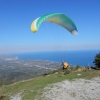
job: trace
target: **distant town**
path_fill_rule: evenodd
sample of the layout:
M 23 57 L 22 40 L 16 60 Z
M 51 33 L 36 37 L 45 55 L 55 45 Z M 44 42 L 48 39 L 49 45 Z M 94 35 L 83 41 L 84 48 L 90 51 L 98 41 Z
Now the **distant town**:
M 18 57 L 2 56 L 0 56 L 0 84 L 7 84 L 19 81 L 29 79 L 40 75 L 44 75 L 43 74 L 56 69 L 61 67 L 61 64 L 60 63 L 44 60 L 22 60 L 18 59 Z

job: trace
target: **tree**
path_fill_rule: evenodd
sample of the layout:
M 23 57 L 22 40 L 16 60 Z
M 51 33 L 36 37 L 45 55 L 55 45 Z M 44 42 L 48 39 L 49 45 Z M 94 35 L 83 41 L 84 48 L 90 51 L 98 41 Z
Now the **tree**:
M 100 53 L 98 53 L 97 55 L 96 53 L 95 60 L 92 62 L 95 63 L 95 67 L 98 68 L 100 68 Z

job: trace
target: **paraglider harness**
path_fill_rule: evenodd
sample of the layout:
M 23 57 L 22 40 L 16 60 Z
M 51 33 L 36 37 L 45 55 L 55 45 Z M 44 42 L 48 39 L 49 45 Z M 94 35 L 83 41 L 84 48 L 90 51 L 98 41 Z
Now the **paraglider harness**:
M 68 68 L 68 64 L 66 62 L 62 61 L 63 69 L 62 67 L 63 71 Z

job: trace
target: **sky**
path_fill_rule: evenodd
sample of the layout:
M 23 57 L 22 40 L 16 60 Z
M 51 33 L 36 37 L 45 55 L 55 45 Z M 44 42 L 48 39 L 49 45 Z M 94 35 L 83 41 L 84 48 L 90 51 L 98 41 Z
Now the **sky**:
M 13 53 L 17 53 L 30 52 L 39 51 L 58 50 L 86 50 L 93 49 L 99 51 L 100 49 L 100 0 L 0 0 L 0 54 Z M 77 27 L 78 31 L 78 35 L 74 36 L 67 31 L 67 30 L 60 26 L 56 24 L 46 22 L 42 23 L 37 33 L 32 33 L 30 27 L 33 20 L 43 15 L 51 13 L 55 13 L 56 12 L 63 13 L 67 15 L 67 16 L 71 18 Z

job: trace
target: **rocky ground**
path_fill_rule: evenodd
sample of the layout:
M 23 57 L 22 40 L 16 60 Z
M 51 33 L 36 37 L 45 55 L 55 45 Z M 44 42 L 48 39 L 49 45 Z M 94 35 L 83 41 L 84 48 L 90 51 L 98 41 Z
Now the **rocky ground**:
M 47 86 L 44 88 L 42 96 L 35 99 L 36 100 L 100 100 L 100 77 L 96 77 L 98 78 L 94 78 L 90 80 L 82 79 L 76 79 L 72 81 L 68 81 L 68 80 L 61 82 L 53 84 L 51 84 Z

